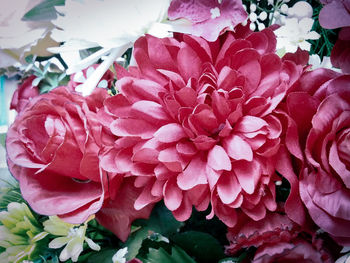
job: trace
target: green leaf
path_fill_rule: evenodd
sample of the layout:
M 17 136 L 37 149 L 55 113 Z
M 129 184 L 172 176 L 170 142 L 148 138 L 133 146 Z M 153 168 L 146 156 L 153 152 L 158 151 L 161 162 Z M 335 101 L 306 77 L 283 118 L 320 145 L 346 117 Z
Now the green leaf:
M 177 247 L 173 247 L 170 255 L 166 250 L 162 248 L 156 249 L 150 248 L 147 258 L 143 258 L 142 261 L 145 263 L 195 263 L 195 261 L 184 251 L 181 248 Z
M 158 233 L 164 236 L 168 237 L 178 232 L 179 228 L 184 224 L 182 222 L 178 222 L 172 215 L 170 211 L 162 204 L 157 204 L 153 210 L 149 219 L 145 220 L 144 219 L 136 220 L 134 223 L 134 225 L 142 227 L 130 235 L 125 245 L 128 249 L 127 259 L 129 260 L 135 258 L 139 251 L 142 245 L 143 240 L 147 238 L 151 233 Z
M 209 234 L 201 232 L 195 231 L 189 231 L 187 232 L 179 233 L 174 236 L 170 239 L 196 259 L 201 262 L 216 262 L 224 257 L 225 257 L 223 249 L 219 242 L 215 238 Z
M 65 0 L 45 0 L 45 1 L 37 5 L 26 13 L 23 17 L 22 20 L 27 21 L 27 20 L 34 21 L 49 20 L 56 19 L 57 17 L 57 12 L 54 7 L 57 6 L 62 6 L 65 4 Z
M 97 263 L 95 262 L 102 263 L 111 263 L 113 255 L 117 252 L 117 249 L 105 249 L 98 252 L 94 253 L 93 253 L 88 257 L 87 261 L 85 261 L 83 262 L 90 263 Z
M 0 144 L 4 147 L 6 147 L 6 133 L 0 133 Z

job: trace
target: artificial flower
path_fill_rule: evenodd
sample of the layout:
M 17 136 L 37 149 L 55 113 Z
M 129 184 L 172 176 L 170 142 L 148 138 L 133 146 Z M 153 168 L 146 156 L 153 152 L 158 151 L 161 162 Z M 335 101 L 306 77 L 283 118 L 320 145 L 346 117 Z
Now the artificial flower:
M 87 1 L 82 1 L 66 0 L 64 7 L 57 7 L 57 10 L 64 16 L 60 16 L 53 22 L 57 27 L 52 33 L 52 38 L 60 42 L 65 42 L 63 46 L 53 50 L 56 52 L 61 52 L 85 49 L 95 47 L 103 47 L 100 50 L 68 69 L 67 73 L 70 74 L 83 69 L 95 62 L 104 55 L 109 54 L 103 63 L 98 67 L 94 73 L 84 85 L 83 92 L 84 95 L 89 95 L 96 86 L 111 64 L 129 48 L 136 39 L 149 31 L 156 32 L 162 36 L 168 29 L 158 31 L 155 27 L 161 27 L 159 23 L 165 20 L 167 11 L 169 4 L 169 0 L 158 0 L 144 1 L 140 0 L 124 1 L 107 0 L 101 1 L 97 0 Z M 94 17 L 93 21 L 90 17 Z
M 18 87 L 14 93 L 11 102 L 10 109 L 14 109 L 15 110 L 19 113 L 23 110 L 30 100 L 39 95 L 39 89 L 37 86 L 33 86 L 33 82 L 36 77 L 37 76 L 33 75 L 25 79 Z
M 305 1 L 297 1 L 292 7 L 288 8 L 287 15 L 288 13 L 288 18 L 297 18 L 299 21 L 303 19 L 304 18 L 312 18 L 313 12 L 312 6 L 307 2 Z
M 342 28 L 340 32 L 339 31 L 338 39 L 333 48 L 331 54 L 331 61 L 334 67 L 339 68 L 341 69 L 343 73 L 345 73 L 349 74 L 350 72 L 350 27 L 344 27 L 346 28 Z
M 316 263 L 325 262 L 331 263 L 332 259 L 331 254 L 325 248 L 323 240 L 317 237 L 314 232 L 313 236 L 302 231 L 300 227 L 289 219 L 286 215 L 275 212 L 267 215 L 264 219 L 257 221 L 252 220 L 248 218 L 242 218 L 240 223 L 237 227 L 230 229 L 227 236 L 230 243 L 226 248 L 226 254 L 234 254 L 242 248 L 247 248 L 254 246 L 258 248 L 255 254 L 254 258 L 251 262 L 257 263 L 288 262 Z
M 348 0 L 321 0 L 320 2 L 325 5 L 324 6 L 319 13 L 319 21 L 321 26 L 327 29 L 331 29 L 345 27 L 349 27 L 350 25 L 350 1 Z
M 195 0 L 191 1 L 179 0 L 172 0 L 168 12 L 169 20 L 184 19 L 191 21 L 191 29 L 187 32 L 196 36 L 200 36 L 209 41 L 215 41 L 221 33 L 225 32 L 227 29 L 232 30 L 237 25 L 244 21 L 247 17 L 247 14 L 242 5 L 241 0 L 224 0 L 220 1 L 214 0 Z
M 135 202 L 135 208 L 139 209 L 164 199 L 165 204 L 177 220 L 184 221 L 190 217 L 193 205 L 200 211 L 205 210 L 210 202 L 213 209 L 208 218 L 216 215 L 228 226 L 234 226 L 237 218 L 236 213 L 239 209 L 255 220 L 263 219 L 267 210 L 273 211 L 276 207 L 275 198 L 275 157 L 279 149 L 282 125 L 273 111 L 302 72 L 302 68 L 289 61 L 282 62 L 275 53 L 275 39 L 272 31 L 267 29 L 258 33 L 246 32 L 247 36 L 242 39 L 230 33 L 223 35 L 215 42 L 209 42 L 197 37 L 188 35 L 180 35 L 176 38 L 159 39 L 148 35 L 139 39 L 135 44 L 134 55 L 137 66 L 120 72 L 124 77 L 119 79 L 116 84 L 118 94 L 105 100 L 106 111 L 114 119 L 110 126 L 111 132 L 121 138 L 117 139 L 113 147 L 101 155 L 101 166 L 107 171 L 136 177 L 135 185 L 143 190 Z
M 81 71 L 79 71 L 71 75 L 69 83 L 66 85 L 71 89 L 81 93 L 83 92 L 83 83 L 91 76 L 98 66 L 98 64 L 94 64 Z M 111 70 L 107 70 L 97 85 L 98 88 L 108 88 L 110 89 L 114 81 L 115 77 L 115 75 Z
M 65 261 L 69 259 L 76 263 L 79 257 L 79 256 L 83 250 L 83 245 L 85 241 L 91 249 L 96 251 L 100 251 L 100 246 L 91 239 L 85 236 L 88 225 L 86 224 L 94 217 L 91 217 L 81 225 L 76 225 L 68 224 L 64 222 L 55 216 L 50 216 L 48 220 L 44 222 L 44 229 L 49 233 L 58 236 L 49 243 L 49 248 L 57 249 L 65 246 L 61 252 L 59 257 L 60 261 Z
M 49 215 L 59 215 L 72 223 L 80 223 L 84 221 L 92 214 L 96 213 L 101 206 L 105 197 L 106 176 L 99 168 L 98 152 L 101 146 L 108 143 L 109 137 L 108 132 L 103 130 L 97 119 L 97 110 L 102 107 L 102 100 L 108 96 L 106 89 L 98 89 L 89 97 L 85 98 L 76 93 L 72 93 L 66 87 L 59 87 L 48 93 L 35 97 L 19 115 L 9 129 L 7 136 L 7 156 L 10 170 L 13 176 L 18 179 L 23 196 L 37 213 Z
M 277 38 L 277 49 L 285 51 L 283 52 L 296 52 L 298 47 L 302 48 L 301 49 L 309 51 L 311 47 L 311 44 L 305 40 L 312 40 L 317 39 L 321 36 L 317 32 L 311 31 L 314 20 L 310 18 L 303 18 L 299 22 L 297 18 L 287 18 L 284 25 L 275 30 L 274 32 Z
M 350 261 L 350 247 L 344 247 L 340 253 L 344 254 L 344 253 L 346 254 L 342 256 L 338 259 L 337 259 L 335 263 L 349 263 Z
M 2 51 L 0 54 L 2 59 L 7 56 L 9 56 L 13 59 L 7 61 L 9 62 L 2 66 L 8 66 L 12 65 L 14 61 L 23 60 L 26 55 L 33 54 L 44 56 L 48 56 L 50 54 L 45 48 L 58 45 L 50 37 L 49 33 L 53 28 L 53 24 L 49 21 L 27 21 L 22 19 L 26 12 L 42 1 L 38 0 L 32 1 L 27 0 L 25 1 L 17 0 L 11 1 L 7 0 L 2 2 L 2 7 L 0 13 L 0 48 Z
M 320 69 L 306 73 L 301 79 L 295 90 L 288 95 L 287 104 L 289 115 L 296 123 L 300 139 L 301 150 L 305 152 L 306 161 L 303 169 L 299 169 L 300 185 L 300 196 L 314 222 L 323 230 L 331 235 L 338 244 L 345 245 L 350 245 L 349 220 L 349 207 L 348 203 L 349 191 L 349 158 L 350 152 L 348 148 L 350 105 L 349 89 L 350 85 L 350 79 L 348 75 L 341 75 L 333 71 L 324 69 Z
M 323 57 L 322 62 L 321 61 L 320 57 L 316 54 L 311 54 L 309 58 L 308 64 L 312 66 L 311 69 L 314 70 L 320 68 L 333 69 L 331 70 L 337 71 L 339 72 L 340 70 L 334 68 L 331 62 L 331 58 L 326 56 Z
M 3 250 L 0 254 L 0 263 L 16 263 L 21 262 L 24 260 L 29 260 L 37 258 L 40 251 L 40 246 L 43 245 L 44 239 L 47 235 L 25 203 L 21 203 L 12 202 L 8 204 L 7 211 L 0 211 L 0 246 Z

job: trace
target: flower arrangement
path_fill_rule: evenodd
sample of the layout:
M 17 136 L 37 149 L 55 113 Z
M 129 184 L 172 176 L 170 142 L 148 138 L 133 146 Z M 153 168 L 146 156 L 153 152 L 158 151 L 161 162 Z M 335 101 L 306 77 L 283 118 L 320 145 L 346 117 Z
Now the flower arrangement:
M 29 1 L 14 9 L 12 3 L 5 1 L 6 8 L 0 11 L 0 69 L 6 80 L 19 82 L 9 107 L 18 113 L 13 123 L 6 127 L 6 168 L 15 179 L 5 179 L 0 198 L 0 262 L 108 262 L 112 263 L 139 262 L 313 262 L 342 263 L 350 260 L 350 62 L 349 50 L 350 2 L 346 0 L 317 1 L 256 0 L 192 0 L 111 1 L 44 0 Z

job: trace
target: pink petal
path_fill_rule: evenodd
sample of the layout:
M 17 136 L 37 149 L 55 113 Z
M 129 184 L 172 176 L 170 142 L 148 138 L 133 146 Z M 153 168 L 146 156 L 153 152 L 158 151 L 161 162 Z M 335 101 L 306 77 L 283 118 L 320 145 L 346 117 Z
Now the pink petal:
M 254 132 L 259 130 L 264 127 L 268 125 L 268 123 L 264 120 L 260 118 L 253 116 L 243 116 L 237 123 L 234 128 L 234 130 L 240 132 L 245 133 Z
M 157 127 L 143 120 L 137 119 L 117 119 L 112 122 L 112 123 L 110 127 L 112 133 L 117 136 L 138 136 L 142 138 L 143 139 L 147 139 L 152 138 L 157 129 Z
M 184 171 L 178 175 L 177 179 L 177 183 L 181 190 L 188 190 L 200 184 L 205 184 L 207 183 L 206 174 L 206 164 L 200 156 L 196 156 L 195 158 L 191 160 L 191 161 Z
M 131 106 L 131 112 L 134 118 L 142 119 L 147 121 L 151 123 L 158 124 L 168 120 L 170 118 L 169 117 L 161 105 L 153 101 L 141 100 L 142 101 L 138 101 Z
M 260 179 L 261 173 L 260 166 L 258 162 L 256 161 L 249 162 L 245 161 L 238 161 L 233 164 L 233 170 L 236 175 L 239 182 L 242 188 L 246 193 L 251 194 L 255 191 L 255 188 L 259 179 Z
M 236 200 L 236 199 L 238 195 L 241 191 L 241 187 L 237 180 L 236 176 L 232 173 L 226 173 L 222 174 L 218 182 L 217 187 L 218 194 L 220 198 L 224 204 L 229 204 Z
M 163 150 L 159 152 L 158 160 L 164 164 L 170 171 L 177 172 L 182 172 L 181 160 L 174 146 Z
M 168 180 L 164 186 L 163 191 L 164 198 L 164 202 L 166 206 L 169 210 L 173 211 L 179 208 L 182 202 L 183 195 L 181 189 L 179 189 L 174 180 Z
M 225 170 L 230 171 L 231 169 L 231 164 L 230 159 L 227 154 L 223 147 L 219 146 L 220 145 L 216 145 L 209 151 L 208 156 L 208 163 L 213 169 L 218 170 Z
M 172 123 L 164 125 L 162 127 L 155 132 L 154 137 L 161 142 L 168 143 L 179 141 L 182 138 L 186 137 L 186 134 L 183 129 L 182 126 L 176 123 Z
M 131 179 L 126 179 L 123 183 L 118 194 L 114 200 L 110 200 L 104 204 L 103 208 L 96 214 L 96 218 L 100 224 L 110 230 L 119 238 L 124 242 L 125 242 L 130 232 L 131 226 L 132 221 L 138 218 L 148 218 L 150 214 L 153 207 L 152 205 L 147 206 L 140 210 L 135 210 L 133 206 L 134 201 L 140 193 L 141 190 L 133 187 L 133 183 Z
M 234 134 L 232 134 L 232 135 L 223 141 L 223 145 L 228 155 L 229 156 L 233 159 L 238 160 L 243 160 L 252 161 L 253 159 L 253 152 L 249 144 L 239 136 Z

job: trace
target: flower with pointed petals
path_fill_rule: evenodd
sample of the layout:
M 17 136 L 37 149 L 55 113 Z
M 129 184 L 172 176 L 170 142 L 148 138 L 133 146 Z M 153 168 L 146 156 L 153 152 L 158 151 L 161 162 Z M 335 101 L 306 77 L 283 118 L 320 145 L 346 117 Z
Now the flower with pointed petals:
M 49 248 L 57 249 L 66 246 L 61 252 L 59 257 L 60 261 L 65 261 L 71 258 L 73 262 L 77 261 L 79 256 L 83 250 L 83 246 L 84 240 L 92 250 L 100 251 L 100 246 L 94 242 L 94 241 L 87 237 L 85 235 L 87 228 L 87 223 L 94 217 L 90 217 L 82 226 L 70 224 L 64 222 L 56 216 L 50 216 L 48 220 L 44 222 L 44 229 L 49 233 L 58 236 L 49 243 Z
M 287 18 L 284 25 L 280 27 L 276 30 L 274 32 L 277 38 L 277 49 L 281 49 L 285 52 L 296 52 L 298 47 L 302 48 L 301 49 L 309 51 L 311 47 L 311 44 L 305 40 L 314 40 L 319 38 L 320 36 L 316 31 L 310 31 L 314 22 L 313 18 L 304 18 L 299 21 L 297 18 Z
M 38 0 L 5 0 L 1 2 L 2 6 L 0 13 L 0 50 L 1 48 L 0 56 L 1 60 L 0 65 L 2 67 L 7 67 L 13 65 L 15 61 L 21 60 L 23 63 L 25 55 L 34 54 L 45 56 L 52 54 L 45 49 L 48 47 L 59 45 L 51 39 L 49 33 L 54 28 L 53 24 L 49 21 L 42 20 L 38 21 L 26 21 L 21 18 L 31 9 L 42 1 Z
M 72 51 L 96 47 L 103 47 L 100 50 L 68 69 L 66 73 L 70 74 L 83 69 L 94 63 L 104 55 L 108 55 L 104 62 L 100 65 L 85 84 L 82 93 L 88 96 L 96 86 L 101 78 L 116 58 L 122 55 L 132 44 L 136 39 L 149 31 L 160 36 L 168 33 L 168 27 L 159 23 L 166 19 L 166 14 L 169 4 L 169 0 L 152 0 L 148 1 L 136 0 L 127 1 L 119 0 L 101 0 L 82 1 L 66 0 L 64 7 L 55 7 L 64 16 L 59 16 L 53 23 L 58 27 L 52 31 L 52 38 L 59 42 L 65 42 L 63 46 L 51 50 L 58 52 Z M 93 21 L 90 17 L 94 17 Z
M 138 40 L 135 44 L 134 54 L 137 66 L 129 68 L 129 72 L 120 70 L 119 74 L 125 76 L 115 83 L 119 94 L 105 100 L 105 111 L 114 119 L 110 125 L 111 132 L 120 137 L 111 148 L 100 155 L 102 168 L 108 171 L 136 177 L 134 185 L 142 190 L 135 203 L 135 208 L 139 209 L 163 199 L 166 205 L 178 220 L 183 221 L 190 217 L 193 204 L 199 211 L 206 210 L 210 201 L 213 210 L 209 218 L 215 214 L 228 226 L 235 225 L 237 208 L 256 220 L 263 218 L 268 210 L 272 211 L 276 208 L 274 183 L 275 177 L 275 156 L 279 148 L 282 129 L 281 123 L 274 113 L 274 109 L 283 99 L 290 86 L 296 81 L 301 73 L 302 68 L 289 61 L 282 62 L 275 53 L 275 39 L 272 31 L 267 29 L 261 32 L 252 33 L 247 31 L 245 37 L 241 39 L 231 33 L 224 34 L 215 42 L 210 42 L 198 37 L 186 35 L 180 35 L 175 38 L 158 39 L 149 35 Z
M 44 232 L 42 228 L 29 209 L 26 204 L 13 202 L 8 204 L 7 211 L 0 211 L 0 247 L 4 250 L 0 255 L 0 263 L 16 263 L 21 262 L 24 260 L 30 260 L 35 259 L 39 256 L 40 250 L 40 246 L 46 244 L 45 238 L 48 233 Z

